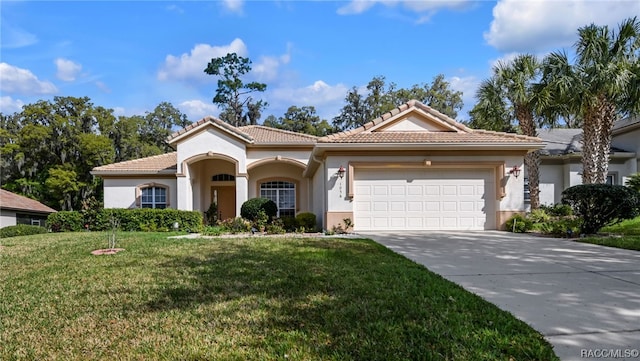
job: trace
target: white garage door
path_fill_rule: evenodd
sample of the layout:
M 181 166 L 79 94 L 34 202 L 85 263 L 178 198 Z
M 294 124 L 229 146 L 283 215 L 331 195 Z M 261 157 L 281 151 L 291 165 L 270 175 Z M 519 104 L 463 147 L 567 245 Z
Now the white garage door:
M 360 169 L 355 171 L 354 186 L 354 222 L 356 231 L 387 230 L 479 230 L 495 228 L 494 196 L 495 188 L 493 180 L 493 170 L 485 169 L 463 170 L 444 169 L 416 170 L 411 169 L 395 170 Z

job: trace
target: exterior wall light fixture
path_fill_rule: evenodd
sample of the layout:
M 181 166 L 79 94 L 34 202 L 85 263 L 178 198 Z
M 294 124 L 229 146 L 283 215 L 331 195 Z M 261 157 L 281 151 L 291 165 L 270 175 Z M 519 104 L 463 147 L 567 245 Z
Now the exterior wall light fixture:
M 517 179 L 521 172 L 521 170 L 518 165 L 514 165 L 508 172 L 509 175 L 514 175 Z

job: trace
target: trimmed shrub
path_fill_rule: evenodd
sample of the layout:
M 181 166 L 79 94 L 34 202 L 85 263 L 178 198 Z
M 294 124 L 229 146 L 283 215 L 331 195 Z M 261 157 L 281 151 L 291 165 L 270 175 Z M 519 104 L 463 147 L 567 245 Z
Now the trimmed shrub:
M 37 234 L 47 233 L 47 229 L 43 227 L 39 226 L 32 225 L 18 224 L 19 225 L 8 226 L 0 229 L 0 238 L 5 238 L 19 236 L 23 236 Z
M 47 218 L 46 224 L 48 228 L 55 232 L 72 232 L 83 231 L 85 222 L 81 213 L 76 211 L 61 211 L 59 212 L 51 213 Z
M 310 231 L 315 229 L 317 226 L 316 214 L 309 212 L 304 212 L 297 215 L 296 214 L 296 219 L 297 225 L 299 228 L 303 228 Z
M 562 203 L 571 206 L 575 215 L 579 216 L 582 220 L 579 231 L 583 234 L 596 234 L 602 227 L 614 224 L 626 219 L 634 218 L 640 214 L 640 193 L 628 187 L 618 185 L 596 184 L 583 184 L 568 188 L 562 192 Z
M 241 207 L 241 216 L 246 219 L 250 221 L 255 221 L 257 218 L 260 210 L 264 211 L 268 218 L 269 223 L 277 214 L 277 205 L 272 200 L 265 198 L 252 198 L 243 203 Z
M 178 230 L 189 232 L 200 232 L 203 226 L 201 213 L 197 211 L 188 211 L 172 209 L 151 209 L 147 208 L 141 209 L 103 209 L 98 212 L 94 220 L 88 220 L 83 218 L 83 213 L 72 211 L 52 213 L 47 220 L 47 224 L 50 229 L 55 232 L 80 231 L 84 229 L 85 224 L 89 225 L 89 230 L 96 231 L 102 231 L 111 229 L 111 219 L 115 217 L 119 224 L 119 228 L 124 231 L 169 231 L 174 230 L 173 224 L 177 222 L 179 226 Z
M 524 216 L 520 214 L 515 214 L 507 220 L 505 224 L 506 226 L 506 230 L 510 232 L 521 233 L 527 232 L 527 231 L 531 230 L 532 226 L 532 222 Z
M 568 216 L 564 217 L 556 218 L 543 222 L 534 226 L 543 234 L 559 236 L 566 236 L 571 237 L 578 234 L 580 230 L 581 219 L 577 217 L 573 216 Z
M 541 205 L 539 209 L 543 210 L 546 213 L 551 216 L 556 217 L 570 216 L 574 214 L 573 213 L 572 207 L 566 204 L 558 203 L 551 206 L 543 205 Z
M 290 217 L 283 217 L 278 220 L 282 223 L 284 229 L 288 232 L 295 232 L 299 227 L 299 225 L 297 221 L 297 218 L 292 217 L 288 216 Z M 277 220 L 279 219 L 275 220 L 274 221 L 279 221 Z

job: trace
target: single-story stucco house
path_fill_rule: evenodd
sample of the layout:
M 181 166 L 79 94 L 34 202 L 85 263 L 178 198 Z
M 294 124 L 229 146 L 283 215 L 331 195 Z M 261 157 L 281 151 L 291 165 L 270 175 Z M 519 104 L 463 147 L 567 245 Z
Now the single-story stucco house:
M 106 208 L 165 207 L 205 212 L 212 202 L 216 202 L 221 218 L 239 217 L 241 205 L 250 198 L 265 197 L 274 200 L 279 208 L 279 217 L 293 216 L 301 212 L 313 212 L 322 228 L 329 229 L 349 217 L 357 231 L 394 230 L 479 230 L 500 228 L 511 215 L 525 211 L 523 164 L 524 156 L 529 152 L 543 148 L 545 144 L 538 138 L 506 133 L 470 129 L 441 113 L 417 101 L 411 101 L 358 128 L 324 137 L 317 137 L 256 125 L 234 127 L 213 117 L 207 117 L 171 135 L 168 140 L 176 152 L 97 167 L 91 173 L 104 179 L 104 204 Z
M 538 129 L 538 136 L 544 141 L 545 146 L 541 151 L 540 182 L 540 204 L 552 205 L 561 201 L 561 194 L 564 189 L 582 183 L 582 143 L 582 129 Z M 640 168 L 640 118 L 633 118 L 629 117 L 615 123 L 612 132 L 612 136 L 609 168 L 606 180 L 608 184 L 624 185 L 629 176 L 638 172 Z M 529 181 L 525 177 L 525 182 Z
M 8 191 L 0 188 L 0 228 L 21 224 L 44 226 L 48 215 L 57 211 L 37 201 Z

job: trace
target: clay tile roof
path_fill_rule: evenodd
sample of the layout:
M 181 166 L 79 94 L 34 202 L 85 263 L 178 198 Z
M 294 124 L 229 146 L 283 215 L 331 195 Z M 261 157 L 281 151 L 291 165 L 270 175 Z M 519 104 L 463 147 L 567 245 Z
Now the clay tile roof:
M 539 138 L 508 133 L 483 130 L 476 130 L 469 128 L 453 119 L 418 101 L 412 100 L 359 127 L 351 130 L 325 136 L 318 139 L 318 143 L 519 143 L 542 142 Z M 434 132 L 404 132 L 400 131 L 384 132 L 368 131 L 373 127 L 413 107 L 434 116 L 441 122 L 454 129 L 450 131 Z
M 249 142 L 253 142 L 253 138 L 249 135 L 243 132 L 238 128 L 231 125 L 219 119 L 212 116 L 207 116 L 197 122 L 193 123 L 182 129 L 175 132 L 168 137 L 169 142 L 175 138 L 180 136 L 190 131 L 195 128 L 207 123 L 211 123 L 216 125 L 237 136 L 244 139 Z
M 110 174 L 124 174 L 175 174 L 177 170 L 177 152 L 172 152 L 164 154 L 132 160 L 106 165 L 93 168 L 94 169 L 90 172 L 95 175 Z
M 13 193 L 3 189 L 0 189 L 0 208 L 5 209 L 9 209 L 23 211 L 27 211 L 41 213 L 52 213 L 57 211 L 35 200 Z
M 541 142 L 538 138 L 522 136 L 514 134 L 493 132 L 478 131 L 474 131 L 470 133 L 444 132 L 384 132 L 362 133 L 354 133 L 331 139 L 322 138 L 321 142 L 338 143 L 520 143 Z
M 273 128 L 260 125 L 249 125 L 240 127 L 238 129 L 252 137 L 254 140 L 254 144 L 315 144 L 318 138 L 318 137 L 311 135 Z

